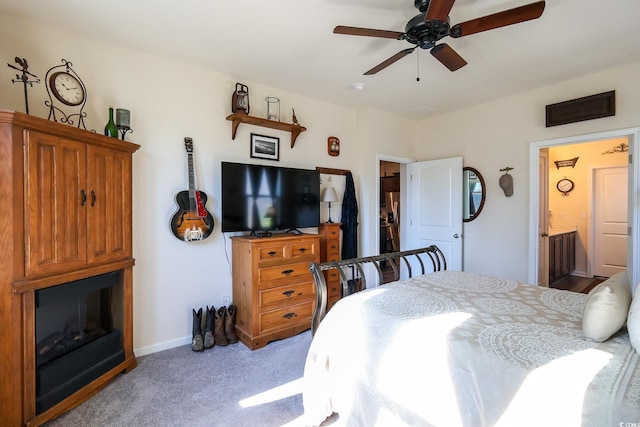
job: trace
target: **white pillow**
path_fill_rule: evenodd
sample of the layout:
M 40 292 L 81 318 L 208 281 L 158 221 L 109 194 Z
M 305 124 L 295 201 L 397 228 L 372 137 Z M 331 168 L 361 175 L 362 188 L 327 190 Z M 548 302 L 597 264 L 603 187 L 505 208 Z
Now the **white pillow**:
M 628 315 L 627 320 L 627 326 L 628 332 L 630 339 L 631 345 L 633 346 L 637 353 L 640 353 L 640 284 L 636 289 L 632 302 L 630 306 Z
M 583 317 L 583 333 L 585 337 L 597 342 L 601 342 L 605 341 L 618 331 L 624 324 L 627 319 L 631 298 L 629 283 L 625 271 L 616 274 L 598 285 L 590 291 L 584 310 Z

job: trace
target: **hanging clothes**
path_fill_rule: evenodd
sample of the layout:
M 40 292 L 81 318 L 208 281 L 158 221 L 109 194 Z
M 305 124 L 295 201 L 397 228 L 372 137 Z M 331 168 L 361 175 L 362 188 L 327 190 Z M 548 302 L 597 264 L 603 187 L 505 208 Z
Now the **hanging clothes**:
M 358 257 L 358 235 L 357 231 L 358 223 L 358 209 L 354 184 L 353 178 L 351 172 L 347 172 L 346 179 L 345 190 L 342 205 L 341 229 L 343 230 L 342 251 L 341 253 L 342 259 L 349 259 Z

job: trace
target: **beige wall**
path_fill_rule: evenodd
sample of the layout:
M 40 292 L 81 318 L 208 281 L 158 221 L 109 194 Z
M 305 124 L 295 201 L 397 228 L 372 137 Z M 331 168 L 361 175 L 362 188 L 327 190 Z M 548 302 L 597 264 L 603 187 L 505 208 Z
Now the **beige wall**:
M 84 37 L 0 14 L 0 52 L 4 62 L 12 62 L 15 56 L 28 58 L 31 72 L 43 79 L 48 69 L 61 63 L 62 57 L 70 61 L 88 88 L 87 126 L 101 133 L 108 118 L 108 105 L 130 109 L 133 132 L 126 139 L 140 144 L 141 148 L 134 156 L 133 231 L 135 265 L 134 272 L 134 347 L 139 355 L 191 342 L 191 309 L 209 305 L 220 306 L 222 295 L 231 295 L 231 235 L 220 233 L 220 161 L 274 164 L 249 158 L 249 139 L 252 132 L 280 138 L 280 160 L 277 165 L 304 168 L 327 167 L 353 170 L 357 177 L 360 157 L 356 111 L 194 66 Z M 188 188 L 186 158 L 183 139 L 186 135 L 193 138 L 197 188 L 209 196 L 208 207 L 217 223 L 214 233 L 203 242 L 187 243 L 177 240 L 170 231 L 169 222 L 177 207 L 174 200 L 175 193 Z M 292 106 L 299 120 L 308 130 L 298 137 L 295 148 L 290 148 L 290 133 L 240 124 L 235 140 L 231 140 L 231 123 L 224 118 L 230 113 L 231 94 L 238 80 L 249 86 L 252 116 L 266 117 L 266 94 L 280 97 L 282 120 L 290 122 Z M 10 84 L 15 72 L 5 65 L 0 68 L 0 108 L 24 111 L 22 85 Z M 28 91 L 31 114 L 46 118 L 48 111 L 44 104 L 47 98 L 45 84 L 38 84 Z M 333 158 L 327 154 L 327 137 L 334 135 L 341 139 L 341 155 Z
M 395 115 L 371 109 L 358 112 L 359 148 L 358 158 L 359 166 L 359 176 L 361 192 L 359 199 L 361 245 L 359 255 L 365 256 L 379 253 L 379 178 L 379 162 L 381 158 L 398 160 L 415 159 L 415 122 L 403 118 Z
M 529 150 L 531 143 L 619 129 L 638 127 L 640 121 L 640 62 L 628 66 L 582 76 L 566 82 L 439 116 L 425 119 L 417 125 L 417 159 L 422 160 L 463 156 L 465 166 L 473 166 L 483 174 L 487 185 L 487 198 L 481 215 L 475 220 L 464 225 L 464 270 L 489 274 L 526 281 L 528 277 L 528 261 L 531 256 L 528 246 L 529 206 Z M 607 91 L 616 90 L 616 116 L 548 128 L 545 127 L 545 105 Z M 498 185 L 499 169 L 513 166 L 515 194 L 507 199 Z

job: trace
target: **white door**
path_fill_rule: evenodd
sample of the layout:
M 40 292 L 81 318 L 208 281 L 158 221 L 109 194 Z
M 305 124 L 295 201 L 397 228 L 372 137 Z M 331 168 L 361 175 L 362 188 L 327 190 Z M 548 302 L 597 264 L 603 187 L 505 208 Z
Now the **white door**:
M 538 225 L 538 285 L 548 287 L 549 285 L 549 236 L 548 238 L 549 226 L 548 199 L 548 149 L 540 149 L 539 160 L 539 202 Z
M 598 276 L 609 277 L 618 272 L 626 270 L 627 262 L 627 225 L 628 212 L 627 208 L 628 180 L 628 166 L 614 167 L 594 169 L 594 243 L 592 248 L 594 261 L 592 274 Z
M 409 242 L 407 249 L 423 247 L 435 244 L 444 254 L 448 270 L 462 270 L 462 157 L 451 158 L 415 163 L 408 165 L 409 181 L 409 196 L 408 200 L 410 221 Z

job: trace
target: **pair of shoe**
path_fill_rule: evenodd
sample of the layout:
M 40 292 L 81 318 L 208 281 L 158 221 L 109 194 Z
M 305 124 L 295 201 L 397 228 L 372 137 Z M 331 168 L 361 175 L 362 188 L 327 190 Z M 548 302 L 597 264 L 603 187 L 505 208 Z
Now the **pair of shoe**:
M 233 304 L 228 307 L 223 306 L 216 311 L 214 307 L 206 306 L 206 313 L 204 335 L 202 331 L 202 320 L 203 310 L 201 307 L 197 312 L 193 308 L 192 347 L 192 351 L 202 351 L 205 349 L 211 348 L 217 345 L 225 346 L 229 344 L 239 342 L 234 328 L 236 308 Z

